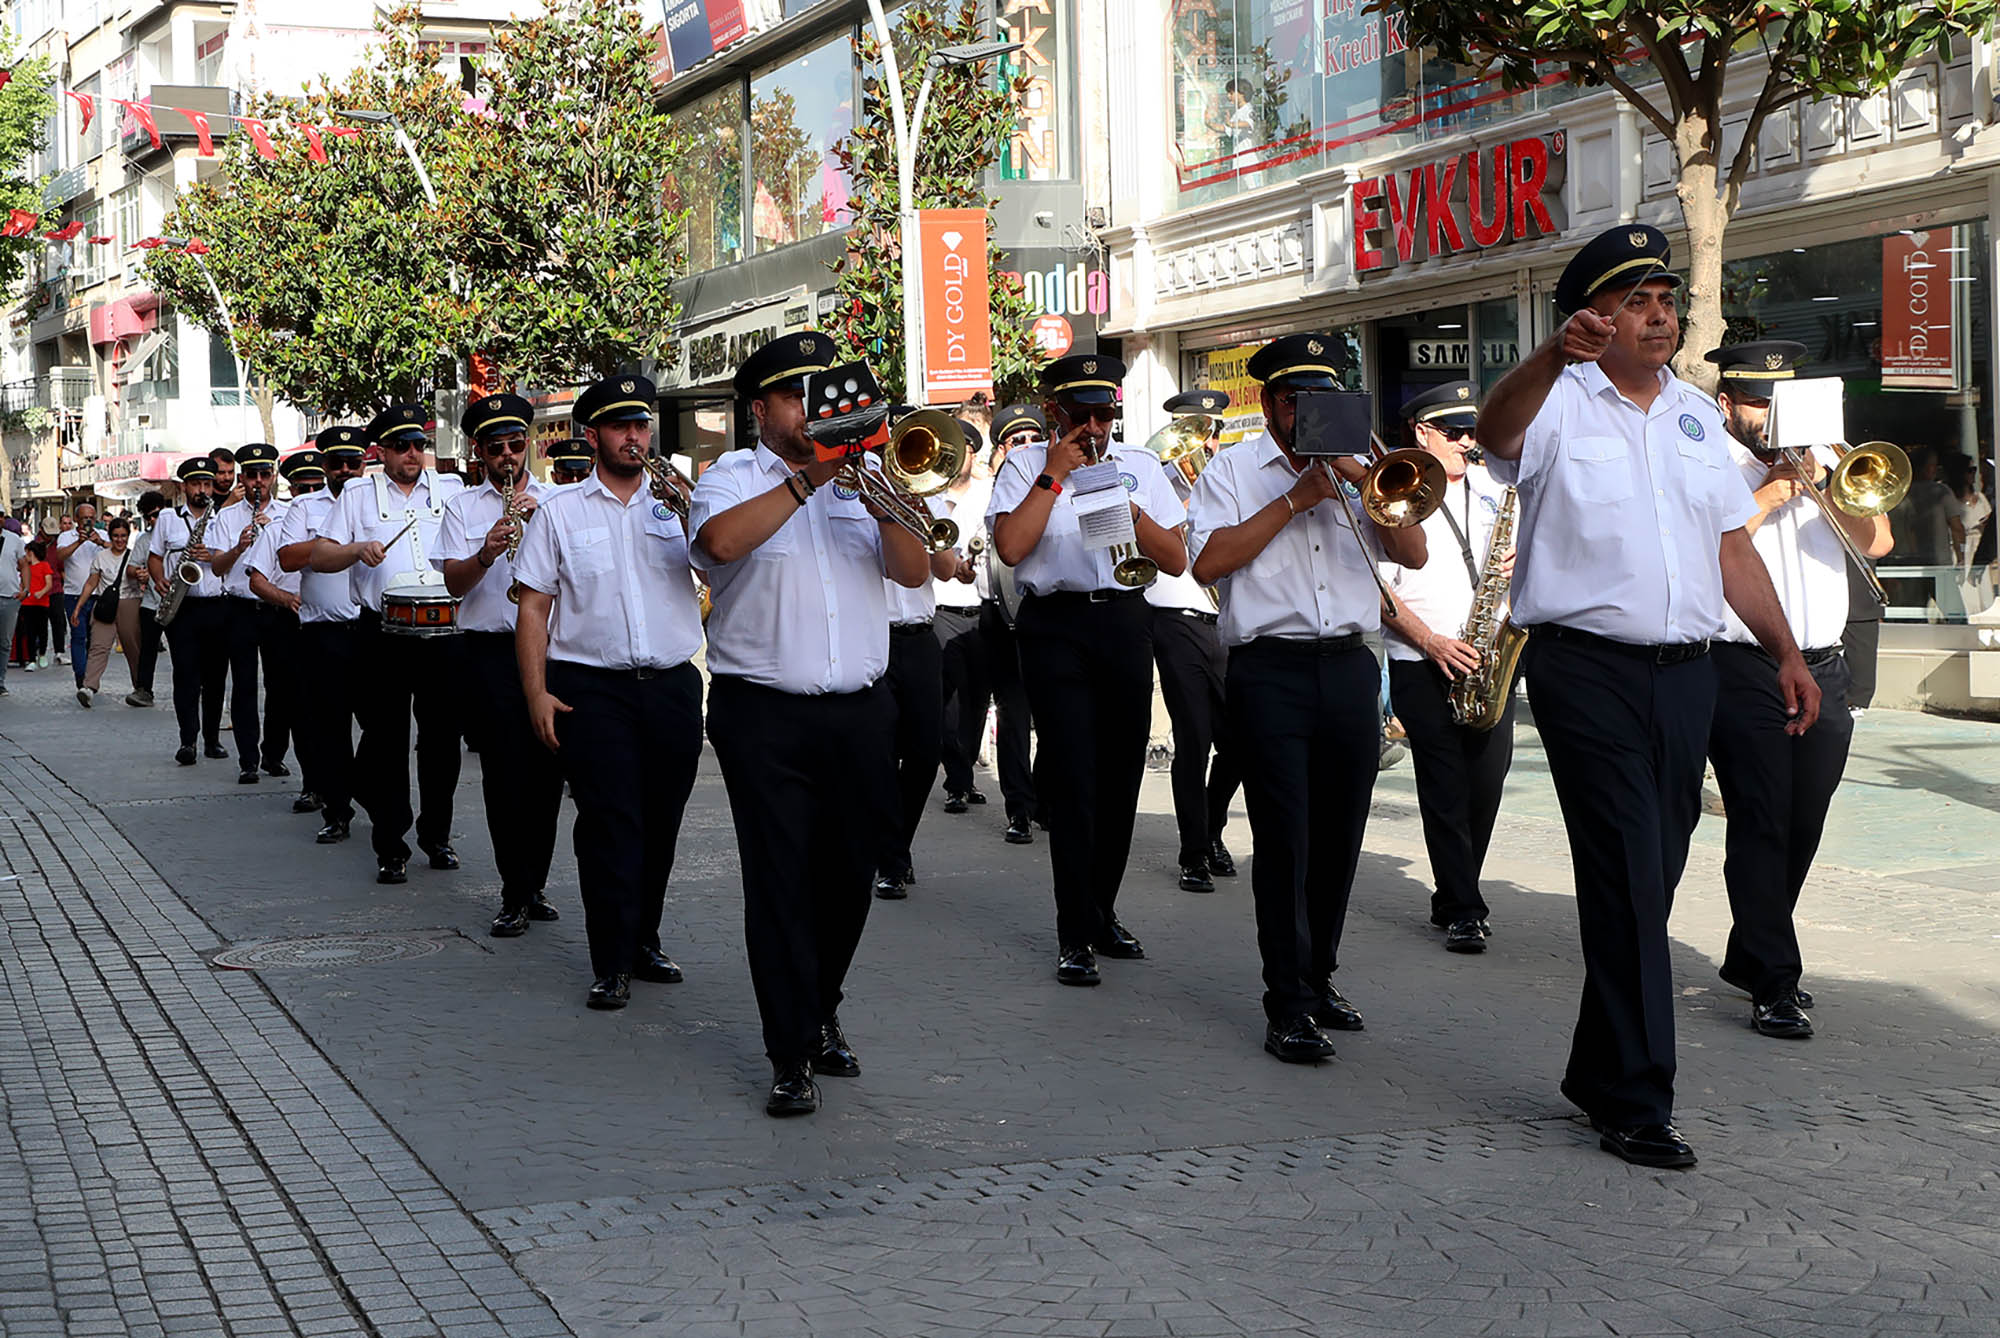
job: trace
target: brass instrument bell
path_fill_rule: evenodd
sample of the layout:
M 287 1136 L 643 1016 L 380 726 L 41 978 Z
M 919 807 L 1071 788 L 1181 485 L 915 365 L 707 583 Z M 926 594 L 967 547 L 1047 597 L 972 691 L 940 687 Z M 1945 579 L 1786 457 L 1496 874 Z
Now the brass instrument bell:
M 1857 445 L 1843 454 L 1832 470 L 1826 491 L 1834 505 L 1847 514 L 1855 516 L 1873 516 L 1886 513 L 1903 501 L 1913 483 L 1913 471 L 1908 455 L 1899 447 L 1884 440 Z
M 1169 424 L 1152 435 L 1145 444 L 1145 449 L 1158 457 L 1162 464 L 1178 473 L 1189 487 L 1193 486 L 1213 454 L 1210 443 L 1220 426 L 1220 420 L 1203 415 L 1188 414 L 1174 417 Z

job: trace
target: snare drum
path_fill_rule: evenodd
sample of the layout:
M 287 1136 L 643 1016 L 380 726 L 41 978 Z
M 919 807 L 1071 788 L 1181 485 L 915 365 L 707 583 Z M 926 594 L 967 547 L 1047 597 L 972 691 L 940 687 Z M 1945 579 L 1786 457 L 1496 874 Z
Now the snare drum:
M 460 630 L 457 623 L 459 600 L 448 593 L 442 585 L 414 585 L 387 589 L 383 594 L 382 627 L 384 632 L 404 636 L 429 637 L 456 635 Z

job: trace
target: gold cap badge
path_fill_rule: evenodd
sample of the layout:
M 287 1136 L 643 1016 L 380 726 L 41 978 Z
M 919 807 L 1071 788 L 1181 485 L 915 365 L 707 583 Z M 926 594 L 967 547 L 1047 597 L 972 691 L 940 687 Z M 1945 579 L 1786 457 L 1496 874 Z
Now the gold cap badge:
M 1635 248 L 1643 248 L 1649 243 L 1649 235 L 1645 232 L 1636 230 L 1628 233 L 1628 241 Z
M 1324 350 L 1324 346 L 1322 342 L 1316 339 L 1312 339 L 1307 342 L 1306 346 L 1308 353 L 1314 356 L 1318 356 L 1322 354 Z
M 620 383 L 620 387 L 621 393 L 629 394 L 634 392 L 635 388 L 635 383 L 629 379 Z
M 1779 370 L 1784 360 L 1784 354 L 1774 352 L 1766 355 L 1765 363 L 1768 370 Z

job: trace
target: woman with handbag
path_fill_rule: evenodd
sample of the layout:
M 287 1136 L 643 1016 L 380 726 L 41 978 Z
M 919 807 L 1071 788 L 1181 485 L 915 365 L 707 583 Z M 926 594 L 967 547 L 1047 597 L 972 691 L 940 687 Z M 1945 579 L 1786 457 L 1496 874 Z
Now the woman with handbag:
M 86 671 L 76 694 L 80 706 L 91 707 L 119 631 L 120 610 L 129 602 L 135 604 L 139 597 L 138 579 L 145 567 L 131 565 L 130 521 L 122 518 L 112 521 L 108 531 L 111 547 L 96 554 L 70 621 L 73 628 L 87 611 L 90 622 Z M 129 669 L 136 681 L 138 647 L 136 640 L 128 637 L 124 645 Z

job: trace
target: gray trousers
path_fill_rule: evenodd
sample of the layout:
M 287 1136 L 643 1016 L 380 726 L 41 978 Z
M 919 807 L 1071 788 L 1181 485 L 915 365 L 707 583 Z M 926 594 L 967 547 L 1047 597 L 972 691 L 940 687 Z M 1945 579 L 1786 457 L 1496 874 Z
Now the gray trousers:
M 4 686 L 8 660 L 11 658 L 13 642 L 21 604 L 20 596 L 0 598 L 0 686 Z

